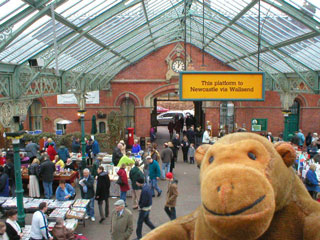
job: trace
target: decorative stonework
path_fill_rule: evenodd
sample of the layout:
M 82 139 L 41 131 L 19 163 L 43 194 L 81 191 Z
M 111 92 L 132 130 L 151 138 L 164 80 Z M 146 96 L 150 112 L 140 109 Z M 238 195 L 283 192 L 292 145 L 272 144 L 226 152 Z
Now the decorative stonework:
M 186 57 L 186 69 L 191 61 L 191 58 L 189 54 L 185 54 L 183 46 L 179 43 L 172 49 L 172 50 L 166 58 L 165 60 L 168 66 L 168 69 L 166 75 L 166 80 L 168 81 L 173 77 L 178 77 L 179 75 L 179 73 L 174 71 L 172 68 L 172 65 L 175 60 L 179 59 L 183 61 L 183 63 Z
M 280 92 L 279 95 L 280 93 L 280 98 L 283 111 L 284 110 L 289 110 L 289 109 L 293 104 L 295 99 L 298 95 L 297 93 L 291 92 Z
M 25 99 L 21 101 L 12 101 L 3 103 L 0 107 L 0 121 L 3 126 L 3 127 L 7 128 L 12 127 L 10 128 L 14 127 L 13 118 L 13 116 L 26 117 L 30 104 L 31 106 L 32 100 L 27 100 Z
M 13 26 L 9 26 L 7 27 L 1 32 L 0 33 L 0 41 L 2 44 L 2 42 L 7 40 L 12 34 L 12 32 Z

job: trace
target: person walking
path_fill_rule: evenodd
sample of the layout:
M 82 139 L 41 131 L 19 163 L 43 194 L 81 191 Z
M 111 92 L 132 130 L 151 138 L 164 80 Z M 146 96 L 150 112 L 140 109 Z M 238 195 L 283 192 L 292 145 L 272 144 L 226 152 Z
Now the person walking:
M 38 180 L 40 173 L 40 163 L 39 159 L 35 158 L 36 159 L 33 159 L 32 163 L 28 169 L 29 177 L 29 197 L 35 198 L 34 197 L 40 198 L 40 191 L 39 180 Z
M 188 151 L 190 144 L 188 140 L 187 136 L 183 136 L 183 140 L 182 140 L 181 144 L 183 155 L 183 159 L 186 164 L 188 161 Z
M 180 139 L 180 135 L 178 134 L 177 133 L 175 137 L 172 141 L 173 146 L 174 144 L 173 153 L 174 157 L 174 161 L 177 162 L 178 156 L 178 152 L 181 144 Z
M 80 145 L 80 140 L 81 139 L 77 138 L 74 137 L 71 147 L 71 152 L 74 153 L 79 153 L 80 151 L 81 146 Z
M 39 205 L 39 210 L 34 213 L 32 217 L 31 231 L 30 236 L 30 240 L 41 240 L 45 239 L 54 240 L 49 232 L 48 226 L 48 222 L 46 217 L 45 214 L 48 208 L 48 206 L 46 202 L 41 202 Z
M 136 234 L 137 236 L 136 240 L 141 239 L 142 237 L 142 232 L 143 222 L 147 223 L 146 224 L 151 230 L 155 228 L 154 224 L 150 221 L 149 216 L 151 210 L 152 204 L 152 191 L 149 185 L 145 183 L 143 178 L 141 178 L 137 180 L 137 185 L 141 187 L 142 187 L 141 196 L 140 195 L 139 206 L 140 210 L 139 211 L 139 216 L 137 222 Z
M 100 148 L 99 144 L 97 140 L 93 140 L 92 146 L 92 150 L 93 158 L 95 162 L 96 165 L 99 166 L 99 159 L 98 161 L 97 156 L 100 152 Z
M 104 167 L 103 166 L 99 166 L 97 170 L 98 174 L 97 179 L 96 192 L 96 196 L 95 198 L 98 202 L 99 211 L 100 215 L 100 219 L 99 223 L 102 223 L 109 215 L 109 200 L 110 183 L 110 179 L 108 173 L 104 171 Z M 105 203 L 105 207 L 104 212 L 102 206 L 104 201 Z
M 165 174 L 169 172 L 170 170 L 170 166 L 171 160 L 173 157 L 173 153 L 171 149 L 169 147 L 168 143 L 164 143 L 164 150 L 163 148 L 160 154 L 162 161 L 162 174 L 161 179 L 165 180 Z
M 40 166 L 40 175 L 42 178 L 43 186 L 44 190 L 45 198 L 49 199 L 51 198 L 53 194 L 52 189 L 52 185 L 54 177 L 55 168 L 55 164 L 52 162 L 51 161 L 48 155 L 45 155 L 45 160 Z
M 305 137 L 301 129 L 299 129 L 299 132 L 297 134 L 299 141 L 298 140 L 298 145 L 301 149 L 303 146 L 305 141 Z
M 111 234 L 111 239 L 114 240 L 129 240 L 130 236 L 132 235 L 133 229 L 133 217 L 131 211 L 126 208 L 125 207 L 125 202 L 121 199 L 114 203 L 115 209 L 112 213 L 111 216 L 111 226 L 110 230 Z
M 22 239 L 23 235 L 22 231 L 19 224 L 17 222 L 17 210 L 15 209 L 11 209 L 6 212 L 7 219 L 6 220 L 6 232 L 9 239 L 10 240 L 17 240 Z
M 174 128 L 175 126 L 173 120 L 171 120 L 168 125 L 169 135 L 170 133 L 170 141 L 172 139 L 173 135 Z
M 132 187 L 132 202 L 133 200 L 132 208 L 137 210 L 140 197 L 141 191 L 141 187 L 139 187 L 136 183 L 137 179 L 142 178 L 144 178 L 144 174 L 142 172 L 139 168 L 139 163 L 138 161 L 135 162 L 135 166 L 130 170 L 129 177 L 131 181 Z
M 15 189 L 15 179 L 14 166 L 13 162 L 14 162 L 13 152 L 9 151 L 11 152 L 7 152 L 6 157 L 6 163 L 4 168 L 4 172 L 8 175 L 9 181 L 10 192 L 11 194 L 10 196 L 14 197 L 16 196 Z
M 173 170 L 175 167 L 175 158 L 176 160 L 175 155 L 175 148 L 172 142 L 168 142 L 168 148 L 170 148 L 173 154 L 170 162 L 170 171 L 168 172 L 173 172 Z
M 189 148 L 188 151 L 188 155 L 190 164 L 194 164 L 195 149 L 194 143 L 191 143 Z
M 158 186 L 158 180 L 159 180 L 161 175 L 160 172 L 160 168 L 158 162 L 152 159 L 151 156 L 148 156 L 147 159 L 149 163 L 149 175 L 151 186 L 152 192 L 153 194 L 151 195 L 155 196 L 154 190 L 155 188 L 158 193 L 157 197 L 158 196 L 159 198 L 162 192 L 162 191 Z
M 126 164 L 122 164 L 121 167 L 117 173 L 117 174 L 121 180 L 122 184 L 120 186 L 120 199 L 122 199 L 125 203 L 126 205 L 126 194 L 130 187 L 128 183 L 128 179 L 127 174 L 125 170 Z
M 166 178 L 168 181 L 167 199 L 166 200 L 165 207 L 164 209 L 168 216 L 169 216 L 170 220 L 172 220 L 176 219 L 176 211 L 175 206 L 176 208 L 176 202 L 178 195 L 178 191 L 177 186 L 178 180 L 177 180 L 173 178 L 173 174 L 170 172 L 166 174 Z
M 94 189 L 94 179 L 90 174 L 90 170 L 87 168 L 86 167 L 83 171 L 83 177 L 79 182 L 81 192 L 81 196 L 83 199 L 87 199 L 90 200 L 86 210 L 87 214 L 86 218 L 87 220 L 90 216 L 91 217 L 91 221 L 95 222 L 94 211 L 94 194 L 95 196 Z

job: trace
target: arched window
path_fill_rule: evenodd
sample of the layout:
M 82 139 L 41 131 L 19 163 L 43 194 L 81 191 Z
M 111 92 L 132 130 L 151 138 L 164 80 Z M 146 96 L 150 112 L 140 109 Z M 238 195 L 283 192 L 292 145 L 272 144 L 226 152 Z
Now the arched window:
M 220 127 L 221 129 L 226 131 L 226 133 L 230 133 L 234 131 L 234 104 L 231 102 L 222 102 L 220 105 Z
M 126 97 L 121 103 L 120 107 L 122 115 L 124 119 L 124 128 L 126 129 L 130 127 L 134 128 L 135 110 L 135 108 L 134 103 L 132 99 Z
M 42 107 L 41 103 L 37 100 L 34 100 L 30 107 L 29 108 L 28 114 L 29 116 L 29 130 L 33 131 L 34 130 L 42 130 Z
M 99 133 L 106 133 L 106 126 L 105 122 L 99 122 Z

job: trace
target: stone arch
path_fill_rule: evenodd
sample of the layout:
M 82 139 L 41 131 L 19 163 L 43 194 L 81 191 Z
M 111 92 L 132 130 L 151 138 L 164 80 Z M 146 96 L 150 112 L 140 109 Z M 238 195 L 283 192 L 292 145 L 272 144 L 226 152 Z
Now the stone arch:
M 131 92 L 126 91 L 121 93 L 120 93 L 116 99 L 115 99 L 114 103 L 114 107 L 120 106 L 121 102 L 126 98 L 131 98 L 133 101 L 135 106 L 141 106 L 141 102 L 139 98 L 136 94 Z
M 164 94 L 171 93 L 171 92 L 175 92 L 179 91 L 179 84 L 177 83 L 170 83 L 156 88 L 147 94 L 144 99 L 144 103 L 146 107 L 152 107 L 153 105 L 153 99 L 158 97 Z
M 295 99 L 295 100 L 299 102 L 300 106 L 300 108 L 303 108 L 308 107 L 308 102 L 306 98 L 302 95 L 299 94 Z

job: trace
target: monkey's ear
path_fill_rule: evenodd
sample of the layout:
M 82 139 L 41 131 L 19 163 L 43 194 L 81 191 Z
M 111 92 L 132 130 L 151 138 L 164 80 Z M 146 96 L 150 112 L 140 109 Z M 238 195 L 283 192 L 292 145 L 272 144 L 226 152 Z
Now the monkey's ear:
M 291 144 L 284 142 L 278 142 L 280 143 L 276 143 L 275 146 L 276 151 L 279 153 L 287 167 L 290 167 L 294 162 L 296 158 L 296 152 L 294 148 L 293 148 Z
M 195 155 L 195 159 L 198 165 L 201 165 L 201 162 L 204 157 L 204 156 L 209 148 L 211 148 L 209 147 L 213 145 L 207 144 L 202 144 L 204 145 L 200 145 L 196 150 Z

